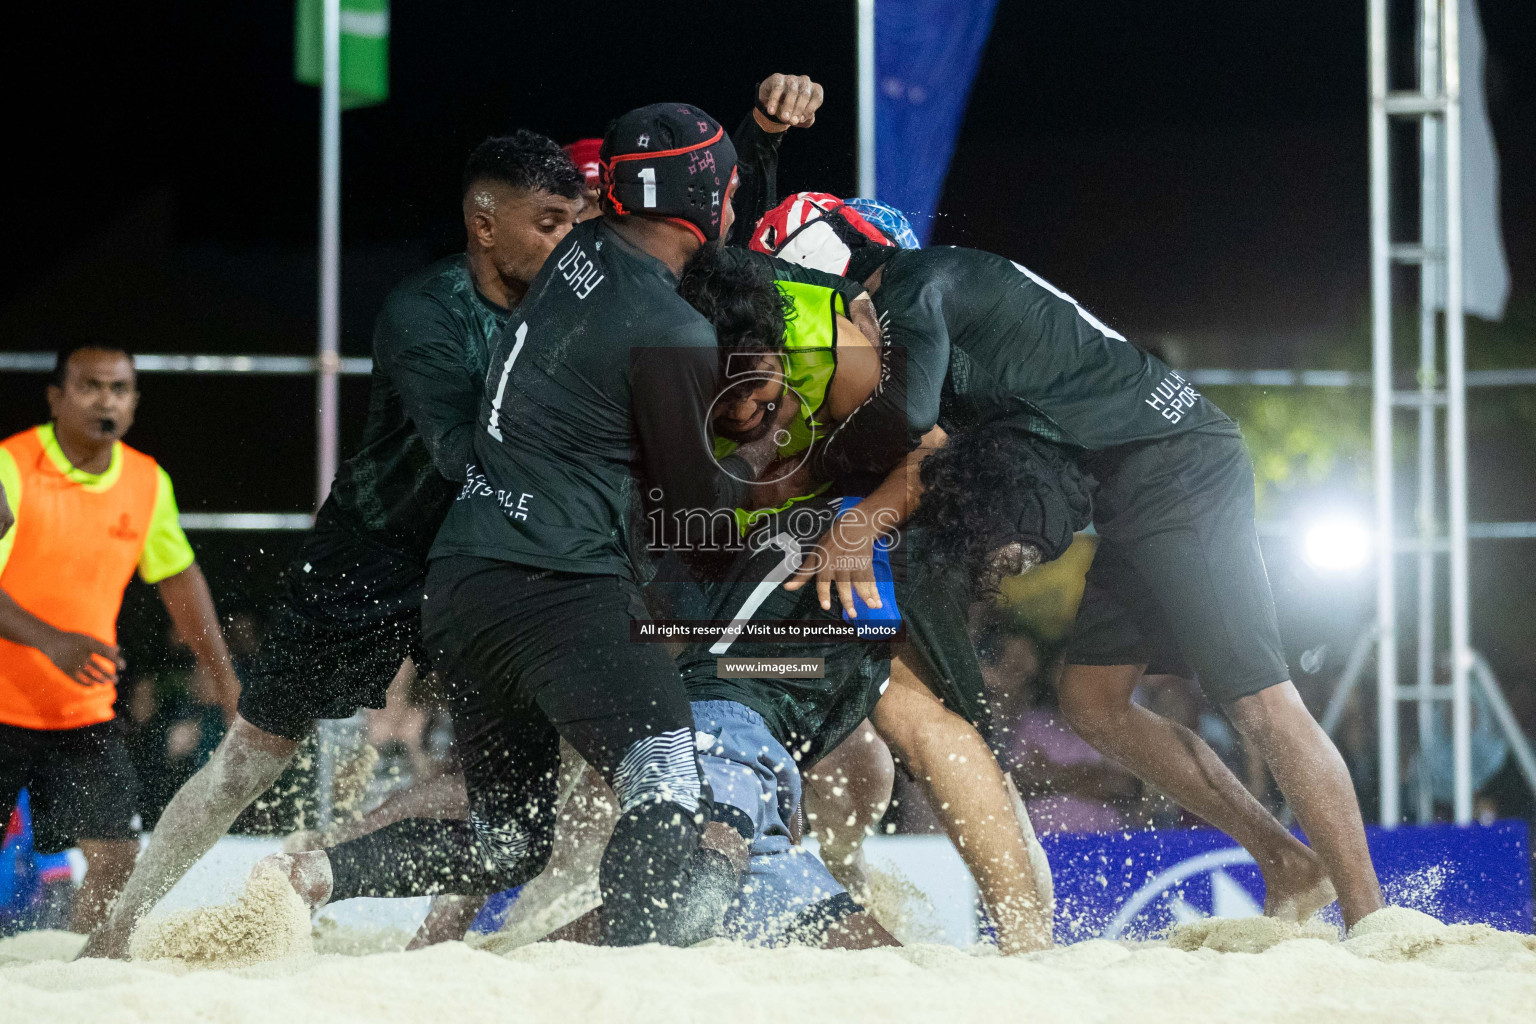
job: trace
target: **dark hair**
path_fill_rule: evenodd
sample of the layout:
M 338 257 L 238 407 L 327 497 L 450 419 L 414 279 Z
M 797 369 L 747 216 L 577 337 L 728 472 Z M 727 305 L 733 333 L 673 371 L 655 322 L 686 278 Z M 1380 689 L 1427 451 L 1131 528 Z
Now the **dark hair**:
M 53 386 L 64 387 L 68 363 L 73 355 L 80 351 L 95 350 L 122 354 L 132 363 L 134 358 L 132 352 L 120 344 L 100 341 L 68 343 L 57 350 L 55 363 L 50 382 Z
M 913 528 L 922 532 L 921 554 L 925 562 L 939 570 L 960 569 L 974 581 L 984 577 L 994 553 L 1010 543 L 1021 542 L 1038 547 L 1044 562 L 1060 556 L 1071 543 L 1075 531 L 1086 528 L 1091 519 L 1091 501 L 1087 480 L 1064 449 L 1023 432 L 1017 425 L 1002 421 L 951 436 L 945 447 L 924 459 L 920 472 L 924 488 L 920 503 L 911 520 Z
M 777 286 L 772 275 L 765 266 L 724 250 L 717 244 L 706 244 L 691 255 L 685 264 L 678 291 L 714 327 L 720 349 L 722 380 L 729 389 L 731 377 L 741 375 L 742 356 L 774 354 L 784 351 L 787 323 L 795 314 L 793 303 Z
M 465 195 L 476 182 L 490 180 L 529 192 L 544 191 L 574 199 L 583 195 L 585 178 L 566 153 L 551 138 L 521 128 L 511 135 L 489 137 L 477 146 L 467 159 L 462 184 Z

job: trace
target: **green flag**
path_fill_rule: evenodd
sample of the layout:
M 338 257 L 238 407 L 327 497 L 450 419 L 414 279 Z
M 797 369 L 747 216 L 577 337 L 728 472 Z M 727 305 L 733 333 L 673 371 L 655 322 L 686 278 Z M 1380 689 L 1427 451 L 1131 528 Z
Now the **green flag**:
M 347 109 L 381 103 L 388 97 L 389 0 L 340 0 L 340 83 L 342 108 Z M 296 0 L 295 75 L 298 82 L 318 86 L 322 84 L 322 0 Z

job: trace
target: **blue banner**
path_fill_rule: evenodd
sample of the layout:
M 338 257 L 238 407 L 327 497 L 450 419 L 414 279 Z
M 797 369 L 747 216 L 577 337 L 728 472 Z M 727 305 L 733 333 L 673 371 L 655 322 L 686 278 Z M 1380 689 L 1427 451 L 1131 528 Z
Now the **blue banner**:
M 1050 859 L 1057 897 L 1056 940 L 1063 943 L 1093 938 L 1148 938 L 1163 934 L 1173 925 L 1210 916 L 1231 917 L 1254 916 L 1262 911 L 1263 883 L 1252 857 L 1221 832 L 1205 829 L 1098 834 L 1049 833 L 1040 837 Z M 1503 930 L 1531 933 L 1533 922 L 1528 825 L 1522 820 L 1482 826 L 1429 825 L 1367 830 L 1370 850 L 1388 902 L 1424 911 L 1447 923 L 1486 923 Z
M 996 0 L 877 0 L 875 14 L 876 86 L 876 191 L 879 199 L 905 212 L 921 242 L 926 245 L 979 61 L 991 27 Z

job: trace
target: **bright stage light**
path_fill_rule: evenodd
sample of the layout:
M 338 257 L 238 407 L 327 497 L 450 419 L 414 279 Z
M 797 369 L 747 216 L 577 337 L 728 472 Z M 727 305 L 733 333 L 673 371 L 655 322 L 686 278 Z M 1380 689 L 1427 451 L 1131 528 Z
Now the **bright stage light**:
M 1316 521 L 1306 529 L 1303 539 L 1303 555 L 1309 564 L 1320 570 L 1340 572 L 1360 568 L 1370 557 L 1373 544 L 1371 532 L 1360 519 L 1346 515 L 1339 515 Z

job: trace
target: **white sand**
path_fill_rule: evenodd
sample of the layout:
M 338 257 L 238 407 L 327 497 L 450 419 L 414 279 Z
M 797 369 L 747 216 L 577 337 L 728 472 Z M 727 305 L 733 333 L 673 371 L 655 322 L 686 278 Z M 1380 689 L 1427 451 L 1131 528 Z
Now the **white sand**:
M 1120 944 L 1098 940 L 1013 959 L 934 946 L 860 953 L 749 949 L 720 943 L 694 949 L 597 949 L 566 944 L 538 944 L 497 956 L 455 942 L 423 951 L 358 957 L 308 954 L 238 969 L 188 971 L 175 963 L 56 962 L 78 947 L 79 937 L 43 933 L 0 940 L 0 1019 L 9 1024 L 113 1024 L 117 1022 L 303 1024 L 314 1021 L 425 1024 L 620 1022 L 768 1024 L 950 1022 L 1188 1022 L 1401 1024 L 1407 1021 L 1530 1022 L 1536 1012 L 1536 940 L 1477 926 L 1444 926 L 1412 911 L 1393 909 L 1371 916 L 1344 943 L 1311 937 L 1277 942 L 1259 954 L 1176 949 L 1166 943 Z M 1240 934 L 1263 946 L 1250 922 L 1229 920 L 1206 930 L 1204 941 L 1235 942 Z
M 1303 924 L 1262 917 L 1236 919 L 1208 919 L 1176 927 L 1168 939 L 1169 946 L 1184 951 L 1207 949 L 1225 953 L 1262 953 L 1283 942 L 1301 939 L 1314 939 L 1327 942 L 1337 942 L 1339 938 L 1337 927 L 1315 918 Z
M 275 866 L 267 865 L 254 869 L 241 895 L 234 903 L 175 912 L 162 917 L 149 917 L 135 930 L 128 946 L 134 960 L 176 960 L 197 966 L 236 967 L 313 952 L 309 911 L 292 887 L 286 875 Z

